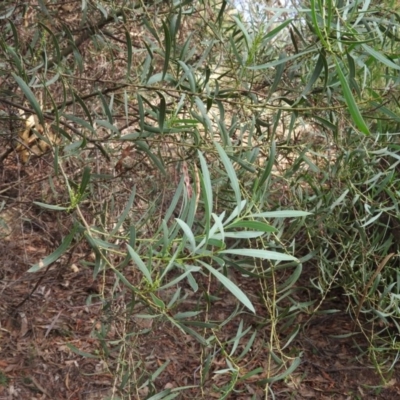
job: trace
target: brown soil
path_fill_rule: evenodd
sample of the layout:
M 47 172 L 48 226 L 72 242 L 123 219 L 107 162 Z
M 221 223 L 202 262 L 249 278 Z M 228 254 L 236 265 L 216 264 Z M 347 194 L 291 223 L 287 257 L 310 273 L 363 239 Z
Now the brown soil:
M 35 273 L 27 273 L 29 268 L 58 247 L 62 237 L 68 233 L 71 222 L 69 214 L 43 210 L 32 205 L 31 200 L 41 196 L 47 168 L 44 160 L 38 160 L 23 172 L 14 164 L 6 164 L 2 171 L 1 195 L 6 205 L 1 215 L 8 224 L 0 243 L 1 302 L 0 307 L 0 399 L 144 399 L 163 390 L 189 386 L 176 397 L 182 399 L 219 399 L 229 383 L 228 375 L 212 373 L 227 367 L 224 357 L 219 353 L 213 355 L 209 372 L 205 377 L 200 391 L 200 361 L 204 355 L 198 341 L 163 318 L 146 319 L 139 316 L 148 312 L 134 304 L 131 294 L 123 285 L 116 283 L 114 274 L 110 271 L 102 272 L 93 280 L 93 270 L 82 262 L 92 260 L 86 244 L 78 244 L 58 261 Z M 345 313 L 336 314 L 309 317 L 302 314 L 303 328 L 291 344 L 290 350 L 294 356 L 301 354 L 301 364 L 290 376 L 272 385 L 276 399 L 400 399 L 400 378 L 394 373 L 385 387 L 368 358 L 361 353 L 369 348 L 361 333 L 354 333 L 352 322 Z M 268 364 L 268 352 L 265 345 L 270 335 L 269 327 L 261 324 L 266 311 L 257 299 L 259 284 L 256 280 L 246 279 L 240 286 L 251 298 L 257 309 L 257 317 L 240 313 L 221 329 L 215 330 L 214 334 L 221 343 L 237 335 L 240 320 L 259 331 L 251 350 L 240 362 L 241 376 L 261 366 L 260 372 L 235 384 L 236 391 L 228 399 L 264 399 Z M 207 321 L 222 322 L 234 312 L 236 305 L 233 297 L 221 291 L 216 282 L 204 279 L 204 288 L 218 296 L 207 316 Z M 129 382 L 144 382 L 152 377 L 146 371 L 153 373 L 164 364 L 166 368 L 148 385 L 125 386 L 115 380 L 115 376 L 126 376 Z M 177 311 L 195 311 L 199 296 L 188 291 L 188 296 Z M 123 272 L 133 284 L 138 278 L 129 267 Z M 157 293 L 161 299 L 169 299 L 169 292 Z M 332 301 L 326 309 L 339 306 Z M 42 174 L 33 173 L 38 166 Z M 125 375 L 120 368 L 127 368 Z

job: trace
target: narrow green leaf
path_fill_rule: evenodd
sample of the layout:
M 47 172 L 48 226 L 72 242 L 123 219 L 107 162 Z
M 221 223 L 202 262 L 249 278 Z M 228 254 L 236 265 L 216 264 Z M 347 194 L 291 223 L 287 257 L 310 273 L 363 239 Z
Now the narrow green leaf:
M 113 271 L 120 281 L 128 288 L 134 293 L 138 292 L 137 291 L 137 290 L 129 281 L 119 270 L 115 269 L 113 269 Z
M 164 59 L 164 63 L 162 75 L 162 81 L 165 77 L 169 66 L 171 51 L 171 35 L 167 25 L 163 20 L 162 23 L 164 34 L 164 52 L 165 50 Z
M 98 92 L 98 96 L 99 96 L 102 103 L 103 109 L 107 117 L 108 121 L 112 126 L 113 123 L 113 117 L 112 112 L 107 103 L 106 99 L 105 99 L 103 94 L 99 91 Z
M 48 10 L 47 9 L 45 5 L 45 4 L 44 0 L 38 0 L 38 4 L 42 13 L 48 17 L 51 18 L 51 17 Z
M 158 393 L 147 399 L 148 400 L 172 400 L 181 395 L 180 393 L 176 393 L 177 390 L 181 391 L 184 390 L 188 389 L 191 387 L 184 388 L 186 387 L 180 387 L 176 389 L 175 392 L 171 392 L 174 390 L 170 389 L 166 389 Z
M 176 56 L 176 52 L 177 48 L 176 44 L 177 42 L 177 36 L 179 31 L 181 27 L 182 11 L 182 7 L 179 7 L 178 15 L 177 13 L 170 18 L 169 25 L 172 38 L 172 47 L 174 51 L 174 56 Z
M 166 172 L 163 163 L 162 158 L 157 156 L 153 154 L 149 146 L 146 142 L 142 141 L 136 141 L 135 143 L 139 149 L 146 153 L 148 157 L 152 160 L 155 165 L 160 171 L 162 173 L 166 176 Z
M 230 38 L 230 43 L 233 54 L 234 54 L 239 65 L 240 66 L 242 67 L 244 65 L 243 60 L 243 59 L 240 55 L 235 43 L 234 39 L 231 36 Z M 224 76 L 222 75 L 217 79 L 220 79 Z
M 31 86 L 34 88 L 42 88 L 47 87 L 55 83 L 60 78 L 60 74 L 58 73 L 56 73 L 53 77 L 48 80 L 44 82 L 33 85 Z
M 150 271 L 141 259 L 140 257 L 135 251 L 128 243 L 127 246 L 128 252 L 134 262 L 146 279 L 152 286 L 153 282 Z
M 136 187 L 135 185 L 132 189 L 130 196 L 125 207 L 125 208 L 121 214 L 110 235 L 113 236 L 117 233 L 120 228 L 122 224 L 126 219 L 131 211 L 133 203 L 135 198 L 136 192 Z
M 228 254 L 256 258 L 273 260 L 282 261 L 298 261 L 298 259 L 290 255 L 282 253 L 265 250 L 255 249 L 231 249 L 227 250 L 219 251 L 219 254 Z
M 81 356 L 85 358 L 92 358 L 99 359 L 100 357 L 101 356 L 94 355 L 90 353 L 84 352 L 80 350 L 70 343 L 66 343 L 67 347 L 73 352 L 76 354 Z
M 183 46 L 182 47 L 179 57 L 180 60 L 187 60 L 190 58 L 189 55 L 191 53 L 190 46 L 193 33 L 189 33 L 189 34 Z
M 211 120 L 210 119 L 207 114 L 207 110 L 204 104 L 200 98 L 196 96 L 195 98 L 195 102 L 201 114 L 201 118 L 199 118 L 199 121 L 204 125 L 208 132 L 209 132 L 213 133 L 213 129 Z
M 330 209 L 331 211 L 336 207 L 341 204 L 349 192 L 349 189 L 346 189 L 339 198 L 338 198 L 331 204 Z
M 145 131 L 144 130 L 144 126 L 145 114 L 143 102 L 141 95 L 138 93 L 137 92 L 137 96 L 139 115 L 139 124 L 141 132 Z
M 219 282 L 227 289 L 244 305 L 251 311 L 256 314 L 255 309 L 251 302 L 245 293 L 237 286 L 230 280 L 218 271 L 209 265 L 204 262 L 197 260 L 198 264 L 199 263 L 205 268 L 213 275 L 214 275 Z
M 153 51 L 146 42 L 145 40 L 143 43 L 145 47 L 148 52 L 148 54 L 142 64 L 142 70 L 140 76 L 140 82 L 146 84 L 144 83 L 148 82 L 154 70 L 153 61 L 154 58 Z M 160 73 L 160 78 L 162 77 L 162 73 Z
M 179 299 L 181 299 L 181 287 L 178 287 L 177 289 L 171 298 L 167 305 L 167 309 L 171 309 L 178 300 Z M 159 290 L 162 290 L 160 286 Z
M 278 59 L 278 60 L 273 61 L 263 64 L 255 66 L 248 66 L 247 68 L 251 70 L 255 70 L 266 69 L 279 65 L 283 63 L 287 63 L 288 61 L 292 61 L 309 53 L 315 52 L 315 48 L 313 46 L 311 49 L 305 50 L 303 52 L 290 56 Z
M 250 338 L 247 342 L 245 346 L 240 355 L 235 358 L 238 360 L 240 360 L 244 358 L 248 352 L 252 350 L 252 347 L 254 343 L 255 338 L 259 336 L 259 332 L 255 328 Z M 261 369 L 262 371 L 262 367 L 249 372 L 241 377 L 241 380 L 245 381 L 247 379 L 253 375 L 261 372 L 257 372 Z
M 97 3 L 96 6 L 102 13 L 104 18 L 107 19 L 109 15 L 109 13 L 105 7 L 100 3 Z M 87 9 L 87 0 L 82 0 L 82 11 L 83 9 L 85 13 Z
M 310 79 L 307 84 L 300 96 L 301 97 L 306 95 L 310 92 L 312 87 L 319 77 L 326 62 L 324 63 L 324 57 L 325 59 L 323 52 L 321 51 L 315 67 Z
M 165 310 L 165 303 L 160 299 L 156 296 L 155 295 L 154 293 L 150 293 L 150 295 L 152 299 L 156 306 L 163 310 Z
M 92 129 L 93 122 L 91 113 L 90 113 L 85 101 L 79 96 L 77 92 L 74 91 L 73 93 L 74 99 L 75 100 L 79 103 L 82 108 L 83 112 L 84 110 L 85 115 L 89 122 L 90 129 Z
M 68 249 L 75 235 L 78 230 L 78 226 L 76 224 L 72 229 L 70 233 L 66 236 L 59 247 L 52 253 L 44 258 L 43 260 L 36 264 L 32 265 L 28 272 L 36 272 L 45 267 L 46 267 L 54 262 L 64 254 Z
M 220 27 L 221 27 L 223 20 L 224 12 L 226 8 L 227 4 L 227 1 L 225 0 L 223 0 L 221 6 L 221 7 L 218 14 L 216 22 L 218 23 Z
M 40 106 L 35 96 L 31 90 L 22 78 L 16 75 L 15 73 L 11 72 L 11 76 L 12 75 L 23 92 L 28 100 L 31 106 L 35 112 L 38 118 L 41 125 L 44 126 L 45 122 L 43 114 Z
M 156 93 L 160 96 L 160 101 L 158 109 L 159 109 L 158 122 L 160 130 L 161 135 L 162 134 L 164 130 L 165 119 L 166 115 L 166 101 L 163 95 L 159 92 Z
M 365 23 L 365 15 L 371 11 L 369 8 L 370 8 L 370 6 L 371 0 L 365 0 L 359 4 L 363 6 L 360 8 L 358 7 L 354 9 L 354 14 L 353 14 L 356 18 L 356 19 L 352 25 L 353 28 L 357 27 L 357 26 L 361 20 Z M 362 31 L 365 27 L 361 27 Z M 346 20 L 350 21 L 350 18 Z M 379 22 L 379 21 L 380 20 L 376 21 Z
M 261 367 L 259 367 L 247 373 L 242 376 L 241 376 L 240 380 L 241 382 L 245 382 L 248 379 L 255 375 L 262 374 L 264 371 L 265 370 Z M 252 337 L 257 334 L 257 332 L 254 332 L 252 336 Z M 239 356 L 239 359 L 243 358 Z M 247 346 L 246 347 L 247 349 Z M 258 379 L 257 380 L 258 382 Z
M 117 134 L 121 133 L 120 132 L 118 128 L 114 125 L 108 121 L 106 120 L 95 120 L 95 124 L 96 123 L 101 126 L 102 126 L 107 129 Z
M 14 6 L 10 6 L 6 11 L 5 9 L 5 13 L 0 15 L 0 20 L 1 20 L 5 19 L 10 18 L 11 15 L 13 15 L 14 11 L 17 6 L 18 5 L 12 5 Z M 11 26 L 11 21 L 9 21 L 9 22 Z
M 173 315 L 173 318 L 178 319 L 186 319 L 195 317 L 201 314 L 204 311 L 187 311 L 185 312 L 180 312 Z M 184 321 L 187 323 L 188 323 L 188 321 Z
M 276 90 L 279 84 L 281 84 L 282 77 L 285 70 L 286 62 L 277 65 L 273 83 L 270 88 L 268 92 L 268 97 L 269 97 L 276 93 Z M 282 52 L 279 56 L 280 61 L 281 60 L 285 58 L 286 58 L 286 54 Z
M 194 272 L 198 272 L 202 269 L 200 267 L 190 266 L 184 266 L 187 268 L 185 272 L 174 279 L 170 281 L 166 284 L 158 288 L 161 290 L 171 287 L 175 285 L 185 278 L 190 274 Z
M 213 196 L 212 185 L 209 171 L 206 160 L 205 159 L 203 155 L 199 150 L 198 152 L 198 156 L 199 156 L 202 173 L 202 176 L 204 185 L 203 189 L 205 193 L 206 201 L 206 203 L 209 215 L 211 215 L 213 207 Z
M 234 16 L 233 15 L 233 19 L 236 23 L 239 28 L 242 32 L 244 36 L 246 44 L 247 49 L 250 49 L 252 46 L 253 41 L 252 40 L 247 30 L 243 24 L 238 17 Z
M 111 249 L 115 250 L 119 250 L 119 246 L 113 243 L 108 242 L 105 240 L 98 238 L 92 236 L 86 233 L 85 234 L 88 240 L 90 237 L 90 243 L 95 247 L 99 249 L 107 249 L 107 250 Z
M 233 344 L 231 350 L 229 354 L 231 356 L 233 356 L 239 344 L 241 338 L 247 333 L 248 329 L 244 332 L 243 331 L 243 320 L 240 320 L 240 321 L 236 336 L 234 337 Z
M 266 36 L 265 35 L 264 40 L 263 42 L 264 46 L 274 37 L 282 30 L 294 20 L 292 19 L 288 19 L 283 22 L 283 23 L 279 25 L 275 28 L 268 32 Z
M 241 194 L 239 185 L 239 181 L 233 166 L 229 159 L 229 158 L 225 151 L 222 147 L 218 142 L 214 142 L 215 147 L 216 147 L 229 178 L 230 182 L 230 184 L 234 192 L 236 200 L 237 207 L 239 207 L 241 203 Z
M 210 238 L 215 238 L 216 236 L 224 242 L 225 238 L 224 239 L 225 234 L 225 230 L 224 228 L 223 221 L 225 214 L 223 213 L 219 216 L 214 213 L 212 213 L 212 216 L 215 222 L 214 226 L 213 227 L 211 232 L 210 230 Z M 214 235 L 214 232 L 219 232 L 219 234 L 218 235 Z
M 302 265 L 300 262 L 296 267 L 292 274 L 290 276 L 283 284 L 279 285 L 277 289 L 277 293 L 287 293 L 288 289 L 289 289 L 296 283 L 300 276 L 302 272 Z
M 300 365 L 301 359 L 300 357 L 296 357 L 291 366 L 283 373 L 278 375 L 271 378 L 266 379 L 266 382 L 271 383 L 279 381 L 284 379 L 293 373 L 297 368 Z
M 135 226 L 131 225 L 129 228 L 129 245 L 133 248 L 135 247 L 136 241 L 136 231 Z M 134 190 L 133 189 L 131 196 L 132 198 L 134 191 Z
M 270 175 L 275 161 L 276 151 L 276 144 L 275 140 L 273 140 L 269 151 L 268 159 L 265 166 L 264 170 L 261 175 L 258 185 L 259 188 L 263 185 Z
M 366 44 L 362 44 L 362 47 L 374 58 L 388 67 L 396 70 L 400 70 L 400 66 L 397 64 L 393 62 L 382 54 L 383 53 L 378 52 Z
M 165 81 L 172 84 L 175 84 L 176 82 L 173 76 L 167 73 L 164 77 L 163 77 L 162 73 L 157 73 L 148 78 L 147 83 L 147 85 L 151 85 L 160 82 Z
M 243 200 L 239 205 L 240 206 L 235 206 L 235 207 L 231 213 L 227 218 L 224 223 L 224 225 L 226 225 L 228 224 L 238 216 L 242 212 L 245 207 L 247 203 L 247 200 Z
M 296 326 L 290 336 L 286 341 L 287 342 L 283 344 L 282 349 L 283 350 L 287 348 L 293 340 L 297 337 L 298 333 L 300 330 L 302 326 L 300 324 Z
M 325 15 L 324 32 L 329 36 L 332 30 L 332 20 L 333 16 L 337 13 L 336 6 L 336 2 L 334 6 L 332 3 L 332 0 L 325 0 L 325 4 L 323 4 L 320 8 L 321 10 L 324 9 Z
M 262 231 L 239 231 L 235 232 L 230 231 L 226 232 L 222 233 L 224 234 L 218 233 L 209 236 L 213 239 L 217 239 L 223 241 L 224 241 L 226 237 L 230 238 L 241 239 L 248 239 L 257 238 L 264 235 L 266 233 Z M 209 243 L 211 242 L 210 240 Z
M 321 13 L 326 11 L 324 10 L 326 9 L 321 9 L 322 5 L 318 11 L 317 8 L 316 0 L 310 0 L 311 12 L 311 16 L 313 24 L 313 28 L 315 32 L 322 44 L 326 49 L 330 50 L 330 47 L 326 40 L 326 36 L 321 30 L 319 26 L 319 22 L 321 19 L 324 24 L 324 22 L 321 17 Z M 322 4 L 317 0 L 319 5 L 321 5 Z M 324 28 L 323 31 L 325 32 Z
M 74 59 L 76 62 L 80 74 L 83 74 L 84 67 L 83 66 L 83 59 L 80 53 L 78 48 L 74 45 L 74 41 L 70 44 L 72 45 L 74 49 L 73 50 Z
M 189 86 L 192 93 L 196 93 L 196 81 L 193 73 L 190 67 L 186 65 L 183 61 L 179 60 L 178 59 L 178 63 L 182 68 L 185 74 L 184 77 L 186 77 L 189 83 Z
M 40 22 L 38 22 L 41 27 L 46 30 L 52 39 L 53 45 L 56 52 L 56 54 L 52 61 L 57 65 L 60 63 L 61 59 L 61 53 L 58 41 L 52 30 L 45 25 L 39 21 Z
M 129 31 L 127 30 L 125 30 L 125 34 L 127 50 L 127 75 L 128 79 L 131 73 L 132 61 L 133 54 L 132 47 L 133 49 L 132 42 Z
M 63 211 L 68 209 L 68 207 L 59 206 L 55 205 L 51 205 L 40 202 L 34 201 L 33 204 L 35 204 L 43 208 L 53 210 L 59 211 Z
M 369 225 L 379 218 L 382 215 L 383 211 L 380 212 L 376 214 L 376 215 L 369 219 L 364 223 L 359 227 L 362 228 L 363 228 Z
M 125 116 L 125 121 L 127 127 L 129 124 L 129 113 L 130 99 L 129 97 L 126 89 L 124 89 L 123 94 L 123 100 Z
M 91 167 L 85 167 L 84 170 L 81 183 L 79 189 L 79 193 L 81 196 L 83 195 L 90 180 L 91 175 L 90 168 Z
M 242 221 L 237 221 L 225 227 L 226 230 L 236 228 L 247 228 L 264 232 L 277 232 L 277 229 L 263 222 L 256 221 L 252 221 L 240 220 Z
M 276 211 L 257 213 L 251 214 L 246 217 L 251 218 L 255 218 L 259 217 L 266 218 L 283 218 L 302 217 L 307 216 L 312 214 L 311 212 L 292 210 L 283 210 L 281 211 Z
M 195 238 L 191 229 L 186 223 L 186 222 L 178 218 L 176 218 L 177 223 L 179 224 L 184 232 L 184 233 L 189 241 L 191 248 L 191 249 L 193 252 L 196 247 L 195 240 Z
M 356 68 L 354 59 L 350 53 L 346 53 L 347 63 L 349 71 L 349 79 L 354 79 L 356 74 Z
M 94 130 L 93 126 L 83 119 L 70 114 L 66 114 L 62 113 L 59 115 L 62 116 L 71 121 L 72 121 L 77 124 L 82 126 L 84 128 L 89 130 L 93 133 L 95 133 L 95 128 Z
M 159 36 L 157 32 L 153 27 L 153 23 L 148 21 L 146 18 L 143 18 L 142 22 L 143 24 L 148 30 L 156 39 L 160 46 L 161 46 L 162 43 Z
M 340 65 L 335 57 L 335 62 L 336 68 L 342 88 L 344 97 L 346 101 L 348 108 L 353 120 L 360 131 L 366 135 L 369 135 L 369 130 L 359 110 L 355 100 L 350 89 L 344 74 L 340 67 Z
M 400 123 L 400 116 L 394 113 L 394 112 L 383 105 L 374 101 L 371 104 L 384 114 L 385 114 L 391 119 L 396 122 Z

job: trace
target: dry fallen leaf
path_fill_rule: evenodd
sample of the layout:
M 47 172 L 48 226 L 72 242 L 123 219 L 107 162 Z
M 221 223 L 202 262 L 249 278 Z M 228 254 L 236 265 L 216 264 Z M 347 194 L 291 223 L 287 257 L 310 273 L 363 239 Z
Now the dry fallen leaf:
M 21 324 L 20 333 L 20 337 L 24 337 L 28 331 L 28 321 L 25 313 L 21 312 L 19 314 L 21 318 Z

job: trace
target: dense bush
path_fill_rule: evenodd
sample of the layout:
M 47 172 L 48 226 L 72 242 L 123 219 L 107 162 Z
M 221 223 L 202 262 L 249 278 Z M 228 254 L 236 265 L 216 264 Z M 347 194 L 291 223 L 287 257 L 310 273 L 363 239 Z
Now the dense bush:
M 390 4 L 327 2 L 298 2 L 279 8 L 259 6 L 264 18 L 254 18 L 254 7 L 241 14 L 225 1 L 98 2 L 47 3 L 3 2 L 0 38 L 1 116 L 4 122 L 0 139 L 7 150 L 0 157 L 5 166 L 17 158 L 39 169 L 38 154 L 51 149 L 54 162 L 46 173 L 50 189 L 30 201 L 55 215 L 68 215 L 70 223 L 55 251 L 29 268 L 31 272 L 41 270 L 68 254 L 79 243 L 92 251 L 93 259 L 82 260 L 82 266 L 93 269 L 94 279 L 111 270 L 115 279 L 114 288 L 100 296 L 103 302 L 120 297 L 118 285 L 122 283 L 134 302 L 144 305 L 143 318 L 166 321 L 199 341 L 203 349 L 202 386 L 215 353 L 209 349 L 210 344 L 225 349 L 214 332 L 228 322 L 202 319 L 212 310 L 218 295 L 210 290 L 213 281 L 235 296 L 237 307 L 230 317 L 241 321 L 230 352 L 223 351 L 228 368 L 213 371 L 229 375 L 229 384 L 219 389 L 227 396 L 243 377 L 239 364 L 258 336 L 258 330 L 243 327 L 242 313 L 256 312 L 256 301 L 268 312 L 263 321 L 272 332 L 266 343 L 270 368 L 263 382 L 270 391 L 273 383 L 287 377 L 300 364 L 300 351 L 292 359 L 283 351 L 299 332 L 298 315 L 329 309 L 330 294 L 342 296 L 345 309 L 372 342 L 391 352 L 399 347 L 393 335 L 400 331 L 397 320 L 400 279 L 398 271 L 399 209 L 399 142 L 399 17 Z M 241 288 L 246 280 L 259 282 L 262 301 Z M 298 301 L 298 289 L 306 284 L 316 297 L 308 301 Z M 27 139 L 22 133 L 27 116 L 37 116 Z M 195 293 L 196 307 L 185 310 L 187 295 L 183 287 Z M 234 352 L 245 333 L 251 332 L 240 357 Z M 379 332 L 363 329 L 366 321 L 379 326 Z M 314 277 L 304 273 L 304 264 L 315 268 Z M 244 375 L 248 377 L 261 372 L 256 368 Z

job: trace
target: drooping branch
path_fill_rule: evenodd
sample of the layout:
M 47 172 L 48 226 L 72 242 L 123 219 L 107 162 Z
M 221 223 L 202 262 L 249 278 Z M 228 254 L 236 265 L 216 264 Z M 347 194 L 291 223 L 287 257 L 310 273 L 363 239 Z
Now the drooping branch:
M 112 15 L 105 19 L 103 19 L 96 24 L 90 26 L 85 28 L 82 34 L 76 39 L 74 43 L 68 46 L 61 51 L 61 58 L 65 58 L 73 52 L 75 48 L 79 48 L 84 42 L 103 28 L 111 23 L 115 21 L 115 19 L 123 15 L 123 10 L 118 10 Z M 54 58 L 48 63 L 47 68 L 50 68 L 57 64 L 58 60 L 57 58 Z

